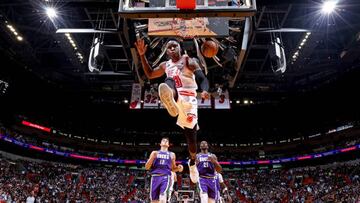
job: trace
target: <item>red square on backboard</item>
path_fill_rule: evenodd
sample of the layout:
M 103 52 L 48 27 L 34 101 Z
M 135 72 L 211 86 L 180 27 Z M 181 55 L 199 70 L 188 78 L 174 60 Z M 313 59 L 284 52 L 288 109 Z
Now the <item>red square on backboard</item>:
M 176 4 L 177 8 L 187 10 L 191 10 L 195 9 L 196 5 L 196 0 L 176 0 Z

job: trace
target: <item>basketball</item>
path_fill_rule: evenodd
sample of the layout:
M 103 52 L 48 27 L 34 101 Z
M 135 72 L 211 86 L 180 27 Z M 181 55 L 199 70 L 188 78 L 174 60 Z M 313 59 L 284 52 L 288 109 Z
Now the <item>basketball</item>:
M 204 42 L 201 47 L 201 51 L 204 56 L 208 58 L 211 58 L 217 54 L 218 50 L 218 46 L 214 41 L 208 40 L 209 41 Z

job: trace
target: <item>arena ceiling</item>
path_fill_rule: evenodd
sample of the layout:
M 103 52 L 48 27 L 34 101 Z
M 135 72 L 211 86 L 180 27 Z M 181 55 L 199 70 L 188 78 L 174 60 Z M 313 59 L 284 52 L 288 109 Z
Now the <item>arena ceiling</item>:
M 4 51 L 26 66 L 26 68 L 44 80 L 72 90 L 107 93 L 129 93 L 133 83 L 145 78 L 137 73 L 134 67 L 130 49 L 133 45 L 126 35 L 125 29 L 134 29 L 116 15 L 119 4 L 117 0 L 15 0 L 4 0 L 0 3 L 2 46 Z M 249 47 L 242 62 L 237 70 L 234 64 L 228 64 L 224 67 L 214 66 L 209 76 L 213 88 L 218 84 L 228 86 L 233 94 L 246 94 L 263 95 L 270 94 L 285 95 L 290 92 L 297 91 L 305 91 L 316 88 L 335 79 L 353 65 L 356 57 L 342 57 L 343 52 L 351 47 L 358 36 L 359 24 L 356 20 L 359 12 L 360 5 L 357 1 L 349 0 L 339 1 L 339 7 L 330 15 L 321 13 L 321 1 L 268 1 L 262 0 L 257 2 L 258 11 L 252 21 L 253 31 L 249 37 Z M 75 33 L 71 35 L 77 47 L 76 53 L 64 34 L 56 33 L 57 29 L 73 28 L 108 31 L 112 33 L 103 33 L 105 52 L 105 64 L 100 74 L 89 72 L 87 64 L 92 41 L 99 33 Z M 287 62 L 287 68 L 285 74 L 275 74 L 274 69 L 271 65 L 271 55 L 272 43 L 276 37 L 281 38 Z M 17 41 L 6 26 L 5 21 L 12 23 L 25 38 L 21 43 Z M 58 18 L 50 20 L 43 9 L 50 5 L 58 10 Z M 299 51 L 300 45 L 308 32 L 312 33 Z M 293 57 L 298 50 L 300 54 L 294 62 Z M 241 38 L 235 46 L 241 46 Z M 225 60 L 223 56 L 219 56 L 221 62 Z M 83 57 L 79 60 L 78 51 Z M 243 27 L 239 26 L 240 34 Z

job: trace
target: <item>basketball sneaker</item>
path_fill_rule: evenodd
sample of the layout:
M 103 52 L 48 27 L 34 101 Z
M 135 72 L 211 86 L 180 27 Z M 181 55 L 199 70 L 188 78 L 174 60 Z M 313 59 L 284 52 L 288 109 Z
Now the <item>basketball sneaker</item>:
M 190 167 L 190 162 L 191 160 L 189 159 L 188 163 L 190 175 L 190 178 L 193 183 L 197 183 L 199 180 L 199 174 L 196 164 L 194 164 L 191 166 Z
M 159 96 L 161 101 L 164 105 L 168 112 L 172 117 L 176 117 L 178 114 L 179 113 L 178 106 L 173 96 L 173 90 L 165 83 L 161 83 L 158 88 Z

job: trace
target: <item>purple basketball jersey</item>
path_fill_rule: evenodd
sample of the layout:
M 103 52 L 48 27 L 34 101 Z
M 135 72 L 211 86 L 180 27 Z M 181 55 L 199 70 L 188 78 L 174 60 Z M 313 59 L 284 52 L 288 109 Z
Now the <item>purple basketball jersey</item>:
M 204 154 L 200 153 L 196 155 L 199 162 L 197 165 L 197 168 L 199 172 L 199 175 L 202 176 L 214 177 L 215 175 L 215 167 L 213 163 L 209 161 L 208 157 L 212 155 L 211 153 Z
M 171 175 L 171 170 L 172 166 L 171 155 L 170 157 L 171 152 L 167 151 L 163 151 L 159 150 L 157 156 L 154 161 L 152 167 L 151 174 L 156 174 Z

